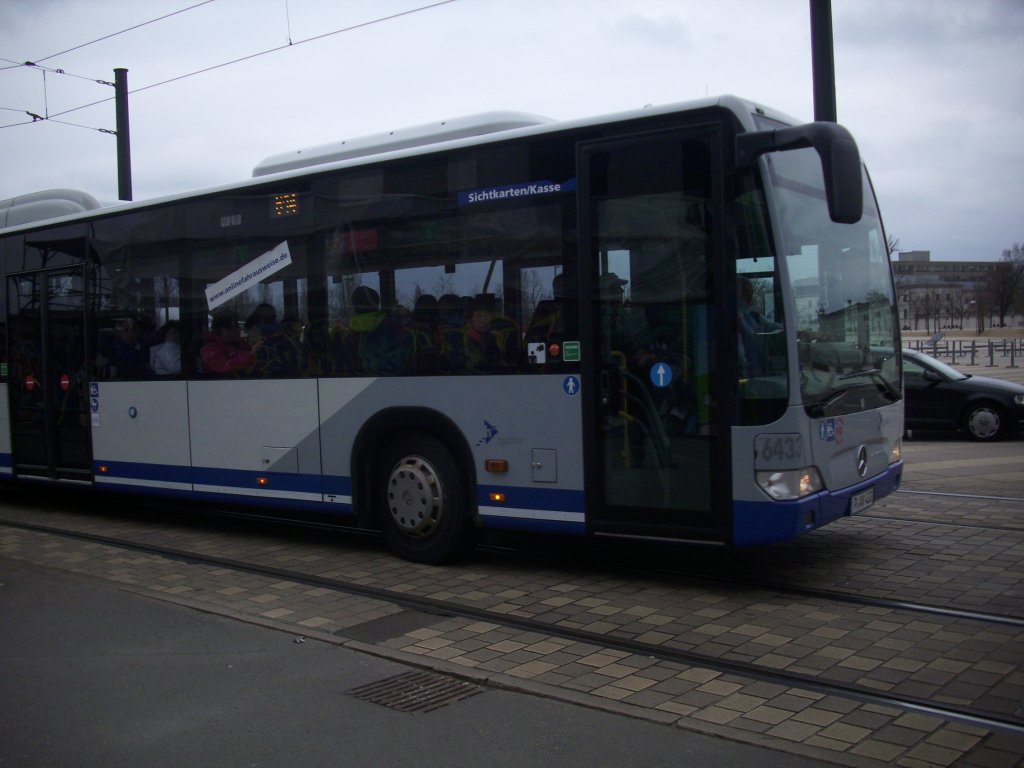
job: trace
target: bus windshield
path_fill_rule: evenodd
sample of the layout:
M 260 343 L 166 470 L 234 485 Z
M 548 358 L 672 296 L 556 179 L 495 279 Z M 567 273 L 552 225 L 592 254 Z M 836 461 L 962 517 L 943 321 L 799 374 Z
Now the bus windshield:
M 894 292 L 881 220 L 866 172 L 864 178 L 863 216 L 857 224 L 838 224 L 828 218 L 820 159 L 813 148 L 772 154 L 766 157 L 776 206 L 779 240 L 794 301 L 800 387 L 803 404 L 812 418 L 840 415 L 879 407 L 900 399 L 900 374 Z

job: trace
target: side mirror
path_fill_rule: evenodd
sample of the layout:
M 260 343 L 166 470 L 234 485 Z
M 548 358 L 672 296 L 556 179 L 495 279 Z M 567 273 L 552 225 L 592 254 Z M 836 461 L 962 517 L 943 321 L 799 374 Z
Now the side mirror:
M 751 168 L 759 156 L 767 152 L 813 147 L 819 155 L 822 167 L 829 213 L 832 220 L 839 223 L 857 223 L 862 216 L 863 198 L 862 172 L 859 151 L 853 138 L 847 129 L 837 124 L 828 122 L 814 122 L 798 126 L 739 134 L 735 143 L 737 166 L 742 169 Z

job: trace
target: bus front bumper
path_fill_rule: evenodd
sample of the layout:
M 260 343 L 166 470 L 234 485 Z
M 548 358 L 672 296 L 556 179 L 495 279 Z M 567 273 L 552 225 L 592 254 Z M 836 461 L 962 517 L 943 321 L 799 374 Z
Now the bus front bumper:
M 899 486 L 902 477 L 903 461 L 890 464 L 884 472 L 863 482 L 836 492 L 825 490 L 798 500 L 790 501 L 735 501 L 733 505 L 733 546 L 746 547 L 766 545 L 789 541 L 840 518 L 863 512 L 873 503 L 895 491 Z

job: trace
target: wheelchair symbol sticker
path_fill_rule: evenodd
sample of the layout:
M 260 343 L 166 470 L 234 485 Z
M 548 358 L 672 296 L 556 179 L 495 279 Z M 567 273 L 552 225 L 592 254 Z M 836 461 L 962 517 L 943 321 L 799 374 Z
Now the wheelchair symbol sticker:
M 580 380 L 575 376 L 566 376 L 563 382 L 563 391 L 570 396 L 574 396 L 578 394 L 580 387 Z

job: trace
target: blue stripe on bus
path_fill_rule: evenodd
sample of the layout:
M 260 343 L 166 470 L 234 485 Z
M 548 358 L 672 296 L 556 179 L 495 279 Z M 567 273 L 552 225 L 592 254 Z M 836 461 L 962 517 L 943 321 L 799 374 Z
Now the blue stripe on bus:
M 108 479 L 141 480 L 185 484 L 192 485 L 192 467 L 184 466 L 160 464 L 146 464 L 133 462 L 103 461 L 93 460 L 93 473 L 98 483 Z
M 333 495 L 347 498 L 350 502 L 352 491 L 352 483 L 350 477 L 336 476 L 323 476 L 323 493 L 326 495 Z
M 196 467 L 192 468 L 192 483 L 197 486 L 217 486 L 241 490 L 293 492 L 318 495 L 322 495 L 322 479 L 320 475 L 266 472 L 217 468 Z M 263 477 L 267 483 L 260 485 L 258 480 Z
M 266 472 L 153 464 L 126 462 L 112 462 L 94 461 L 94 472 L 97 483 L 116 481 L 134 481 L 222 487 L 239 490 L 291 492 L 322 495 L 322 480 L 320 475 Z M 349 478 L 331 478 L 335 487 L 341 489 L 350 488 L 351 484 Z M 259 484 L 259 478 L 264 478 L 267 483 Z M 339 491 L 347 494 L 349 490 Z
M 523 531 L 581 535 L 585 534 L 587 530 L 585 522 L 553 520 L 535 518 L 513 517 L 487 514 L 481 508 L 481 519 L 485 522 L 488 529 L 521 530 Z
M 586 532 L 586 521 L 584 511 L 584 493 L 580 491 L 546 488 L 480 485 L 476 491 L 480 517 L 487 527 L 561 533 L 582 534 Z M 504 495 L 501 500 L 492 500 L 491 493 Z
M 310 475 L 128 462 L 94 461 L 95 484 L 106 489 L 189 498 L 198 498 L 259 505 L 323 510 L 325 506 L 341 514 L 352 513 L 352 481 L 351 477 Z M 586 531 L 583 491 L 552 488 L 482 485 L 477 487 L 477 500 L 481 519 L 490 527 L 582 534 Z M 491 500 L 491 493 L 505 494 L 502 501 Z M 266 484 L 258 485 L 258 478 L 266 478 Z
M 584 493 L 580 490 L 569 490 L 548 488 L 488 485 L 477 485 L 477 503 L 481 506 L 506 506 L 516 508 L 525 508 L 567 512 L 584 512 Z M 505 495 L 505 501 L 499 505 L 491 500 L 491 493 L 500 493 Z
M 351 478 L 250 471 L 124 462 L 94 461 L 95 485 L 106 490 L 191 499 L 200 499 L 258 506 L 323 511 L 327 509 L 334 513 L 346 515 L 351 513 Z M 322 486 L 334 489 L 335 498 L 324 499 Z M 260 486 L 257 481 L 261 477 L 268 481 Z
M 93 469 L 96 483 L 102 486 L 116 485 L 139 488 L 147 486 L 177 486 L 179 491 L 191 489 L 193 485 L 224 489 L 228 493 L 240 491 L 265 496 L 269 494 L 290 493 L 313 495 L 319 498 L 322 494 L 322 483 L 320 475 L 306 475 L 287 473 L 263 472 L 142 463 L 94 461 Z M 340 485 L 351 485 L 346 478 Z M 260 478 L 266 479 L 264 484 L 259 483 Z
M 202 486 L 210 486 L 253 491 L 267 490 L 286 491 L 308 494 L 329 494 L 350 498 L 352 491 L 351 477 L 250 471 L 219 468 L 181 466 L 130 462 L 108 462 L 96 460 L 93 467 L 97 482 L 120 480 L 132 480 Z M 496 506 L 491 500 L 490 493 L 505 493 L 505 501 L 501 506 L 559 512 L 580 513 L 584 512 L 584 496 L 583 491 L 556 489 L 487 485 L 477 487 L 477 499 L 480 506 Z M 266 485 L 258 485 L 258 478 L 267 478 Z

